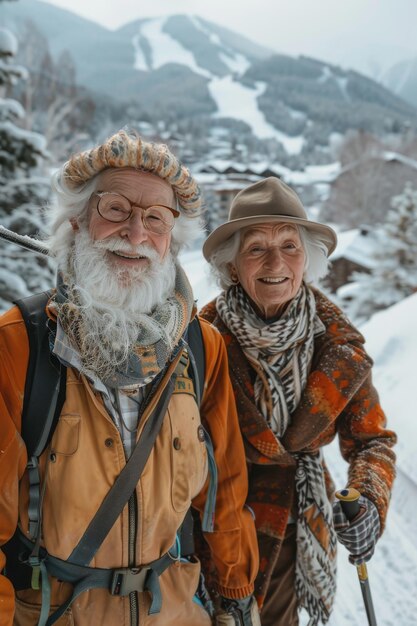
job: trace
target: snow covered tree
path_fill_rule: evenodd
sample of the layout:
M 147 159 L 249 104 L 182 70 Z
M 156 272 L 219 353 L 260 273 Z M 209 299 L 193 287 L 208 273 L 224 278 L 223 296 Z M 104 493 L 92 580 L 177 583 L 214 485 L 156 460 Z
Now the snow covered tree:
M 26 113 L 24 124 L 25 129 L 41 133 L 45 138 L 48 151 L 56 162 L 63 162 L 73 153 L 84 148 L 85 144 L 91 144 L 95 111 L 95 105 L 87 90 L 77 85 L 75 64 L 69 52 L 65 49 L 56 59 L 52 56 L 47 39 L 39 30 L 33 21 L 27 20 L 18 28 L 19 48 L 16 60 L 30 71 L 28 79 L 15 84 L 11 95 L 23 105 Z
M 375 234 L 378 242 L 378 251 L 374 255 L 376 263 L 370 274 L 353 273 L 352 282 L 340 288 L 337 294 L 349 316 L 357 322 L 365 321 L 374 313 L 390 306 L 417 291 L 417 191 L 407 184 L 402 194 L 395 196 L 392 200 L 391 208 L 388 212 L 385 223 L 378 227 Z
M 46 142 L 42 135 L 24 129 L 25 110 L 19 102 L 9 97 L 11 88 L 16 82 L 27 78 L 27 73 L 24 68 L 15 64 L 13 59 L 17 51 L 17 40 L 10 30 L 0 29 L 0 224 L 21 234 L 40 236 L 45 234 L 45 222 L 39 209 L 47 201 L 49 193 L 49 182 L 45 174 L 45 164 L 48 157 L 45 147 Z M 0 310 L 7 309 L 13 300 L 50 287 L 53 274 L 51 261 L 0 240 Z

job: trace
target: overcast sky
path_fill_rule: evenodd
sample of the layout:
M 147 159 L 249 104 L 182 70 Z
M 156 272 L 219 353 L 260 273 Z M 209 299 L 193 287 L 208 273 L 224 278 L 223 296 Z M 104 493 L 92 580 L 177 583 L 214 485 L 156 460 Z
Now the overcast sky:
M 417 56 L 417 0 L 164 0 L 46 0 L 50 3 L 72 11 L 112 29 L 139 18 L 179 13 L 198 15 L 245 35 L 253 40 L 277 51 L 294 55 L 305 54 L 324 60 L 356 68 L 378 77 L 380 71 L 401 60 Z

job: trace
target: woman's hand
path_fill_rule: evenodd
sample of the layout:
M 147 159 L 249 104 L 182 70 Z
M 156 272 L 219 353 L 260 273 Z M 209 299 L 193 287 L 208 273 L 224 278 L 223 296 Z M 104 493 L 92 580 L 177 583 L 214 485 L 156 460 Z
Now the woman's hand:
M 380 523 L 378 511 L 375 505 L 370 500 L 361 495 L 359 499 L 360 511 L 350 522 L 347 518 L 342 508 L 340 501 L 336 501 L 333 505 L 333 520 L 338 539 L 347 549 L 350 554 L 349 558 L 350 562 L 356 565 L 369 561 L 373 554 L 380 532 Z

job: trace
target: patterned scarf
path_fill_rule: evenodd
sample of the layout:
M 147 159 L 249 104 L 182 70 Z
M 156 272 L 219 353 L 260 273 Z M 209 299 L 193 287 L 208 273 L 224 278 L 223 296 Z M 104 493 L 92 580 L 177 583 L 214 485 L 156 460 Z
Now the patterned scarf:
M 325 327 L 316 314 L 316 305 L 313 293 L 304 283 L 279 320 L 269 323 L 258 317 L 244 291 L 238 284 L 217 297 L 216 307 L 222 321 L 236 337 L 243 352 L 257 374 L 254 387 L 256 405 L 277 439 L 282 438 L 291 422 L 291 416 L 299 402 L 311 367 L 315 336 L 324 333 Z M 311 617 L 309 626 L 315 626 L 320 620 L 325 623 L 331 611 L 336 587 L 336 538 L 332 522 L 332 509 L 327 497 L 322 466 L 322 460 L 320 454 L 296 453 L 294 457 L 297 464 L 295 483 L 297 498 L 297 541 L 296 590 L 299 604 L 305 607 Z
M 173 349 L 177 346 L 187 327 L 190 320 L 193 308 L 193 295 L 191 286 L 185 273 L 180 265 L 176 263 L 176 275 L 173 293 L 148 315 L 143 314 L 137 328 L 137 336 L 136 345 L 126 361 L 118 367 L 114 377 L 110 381 L 102 380 L 105 384 L 113 388 L 131 389 L 143 386 L 152 381 L 165 367 L 171 356 Z M 59 316 L 60 323 L 64 331 L 76 344 L 82 359 L 83 349 L 83 338 L 86 334 L 85 324 L 79 304 L 77 290 L 66 284 L 60 280 L 58 285 L 54 304 Z M 106 342 L 105 327 L 100 341 Z

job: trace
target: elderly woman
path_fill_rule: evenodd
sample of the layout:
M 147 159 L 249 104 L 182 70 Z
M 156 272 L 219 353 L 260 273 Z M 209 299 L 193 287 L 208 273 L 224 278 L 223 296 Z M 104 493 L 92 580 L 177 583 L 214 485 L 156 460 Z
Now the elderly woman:
M 308 611 L 311 625 L 327 622 L 335 594 L 336 550 L 337 537 L 349 549 L 351 561 L 357 564 L 368 560 L 383 529 L 394 475 L 395 456 L 391 449 L 395 442 L 395 434 L 385 428 L 386 420 L 371 380 L 372 361 L 364 349 L 364 339 L 337 307 L 311 284 L 327 273 L 328 257 L 336 245 L 336 235 L 330 227 L 309 220 L 297 194 L 279 179 L 271 177 L 257 182 L 242 190 L 233 200 L 228 221 L 211 233 L 204 245 L 203 254 L 212 265 L 223 289 L 218 298 L 203 309 L 202 314 L 215 325 L 223 336 L 228 351 L 231 374 L 245 446 L 250 480 L 247 504 L 255 515 L 260 556 L 256 588 L 263 626 L 297 626 L 300 607 Z M 322 447 L 333 440 L 337 433 L 339 438 L 341 453 L 349 464 L 348 485 L 361 493 L 359 514 L 349 524 L 339 504 L 330 505 L 334 489 L 322 455 Z

